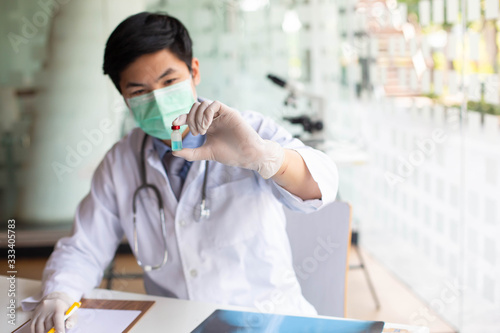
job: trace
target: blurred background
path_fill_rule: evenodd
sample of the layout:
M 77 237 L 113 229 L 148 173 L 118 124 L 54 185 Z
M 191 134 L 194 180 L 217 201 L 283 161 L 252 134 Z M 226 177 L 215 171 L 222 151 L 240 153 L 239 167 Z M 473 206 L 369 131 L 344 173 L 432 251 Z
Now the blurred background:
M 194 55 L 200 60 L 202 81 L 197 94 L 217 100 L 240 110 L 253 109 L 273 118 L 305 142 L 326 152 L 338 163 L 340 178 L 340 198 L 352 204 L 355 241 L 367 256 L 367 266 L 383 308 L 377 311 L 364 279 L 351 277 L 348 317 L 377 318 L 431 327 L 431 332 L 500 332 L 500 134 L 499 63 L 500 27 L 499 0 L 120 0 L 1 0 L 0 13 L 0 220 L 16 219 L 17 248 L 51 247 L 58 238 L 69 233 L 76 206 L 88 191 L 92 173 L 109 148 L 135 125 L 121 97 L 101 69 L 105 43 L 112 30 L 127 16 L 142 11 L 164 11 L 180 19 L 187 26 L 194 43 Z M 390 305 L 383 302 L 391 294 Z M 5 229 L 0 240 L 5 244 Z

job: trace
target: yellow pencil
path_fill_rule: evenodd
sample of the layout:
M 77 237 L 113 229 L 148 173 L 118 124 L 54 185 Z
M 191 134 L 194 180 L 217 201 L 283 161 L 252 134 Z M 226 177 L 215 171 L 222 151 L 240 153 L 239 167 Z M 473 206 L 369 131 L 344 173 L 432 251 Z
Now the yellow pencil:
M 64 317 L 64 321 L 65 321 L 81 306 L 81 302 L 74 302 L 71 306 L 66 312 Z M 55 327 L 54 327 L 47 332 L 49 333 L 55 333 Z

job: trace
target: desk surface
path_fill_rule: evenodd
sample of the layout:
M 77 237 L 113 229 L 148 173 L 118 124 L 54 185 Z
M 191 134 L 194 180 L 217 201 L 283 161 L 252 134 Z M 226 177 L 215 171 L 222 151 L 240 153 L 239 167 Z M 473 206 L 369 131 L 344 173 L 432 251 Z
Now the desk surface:
M 108 299 L 139 300 L 153 300 L 156 302 L 133 328 L 130 332 L 154 332 L 160 327 L 168 327 L 169 332 L 189 333 L 211 314 L 216 309 L 225 309 L 242 310 L 256 312 L 256 310 L 246 308 L 230 306 L 222 306 L 215 304 L 175 299 L 163 297 L 100 289 L 96 289 L 84 296 L 88 298 Z M 31 313 L 22 311 L 19 306 L 21 300 L 39 292 L 41 287 L 41 282 L 22 278 L 16 278 L 16 326 L 8 324 L 6 315 L 2 316 L 0 323 L 0 332 L 11 332 L 30 318 Z M 4 275 L 0 275 L 0 307 L 5 311 L 10 299 L 8 295 L 9 283 Z M 396 328 L 405 329 L 412 333 L 428 333 L 429 329 L 422 327 L 415 327 L 386 323 L 383 329 Z

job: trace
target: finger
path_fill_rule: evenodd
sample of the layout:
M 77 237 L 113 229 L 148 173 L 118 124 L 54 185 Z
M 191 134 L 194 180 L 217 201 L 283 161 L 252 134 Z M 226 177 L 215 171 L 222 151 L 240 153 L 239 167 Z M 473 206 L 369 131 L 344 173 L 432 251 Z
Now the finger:
M 220 115 L 223 111 L 223 108 L 225 105 L 218 101 L 214 101 L 212 104 L 214 108 L 215 112 L 214 113 L 213 119 L 214 119 L 220 116 Z M 227 106 L 226 109 L 227 111 Z
M 196 131 L 196 127 L 194 125 L 195 120 L 194 119 L 196 115 L 196 113 L 201 103 L 197 102 L 195 102 L 192 107 L 190 111 L 187 116 L 187 124 L 193 136 L 195 136 L 199 133 Z
M 206 112 L 210 105 L 211 104 L 207 101 L 203 101 L 199 108 L 198 109 L 195 116 L 196 127 L 196 131 L 200 134 L 203 134 L 203 124 L 204 116 Z
M 188 114 L 183 114 L 176 118 L 172 123 L 172 125 L 179 126 L 181 126 L 186 125 L 187 121 Z
M 51 327 L 46 330 L 45 329 L 44 322 L 44 318 L 38 317 L 35 322 L 35 332 L 38 333 L 46 333 Z
M 54 324 L 55 329 L 57 333 L 65 332 L 64 316 L 64 312 L 62 311 L 56 311 L 53 318 Z
M 38 320 L 39 315 L 36 313 L 34 313 L 32 318 L 31 321 L 31 333 L 38 333 L 36 329 L 36 324 Z
M 74 313 L 66 320 L 65 325 L 66 329 L 70 329 L 76 326 L 76 325 L 78 321 L 78 313 Z
M 45 319 L 44 322 L 44 327 L 45 331 L 47 331 L 54 327 L 54 323 L 53 320 L 52 315 L 49 314 Z
M 179 151 L 174 151 L 171 153 L 175 156 L 183 158 L 189 161 L 206 160 L 213 160 L 212 155 L 209 149 L 207 149 L 202 146 L 203 147 L 191 149 L 193 148 L 185 148 Z
M 208 129 L 211 125 L 214 119 L 214 115 L 218 112 L 221 106 L 219 102 L 216 101 L 211 104 L 210 105 L 204 113 L 203 115 L 203 119 L 201 123 L 201 127 L 200 134 L 205 135 Z
M 200 135 L 200 125 L 199 123 L 200 115 L 203 116 L 203 113 L 208 106 L 209 105 L 207 101 L 204 101 L 194 110 L 191 111 L 188 117 L 188 125 L 190 130 L 191 128 L 191 133 L 195 132 L 197 136 L 199 133 Z

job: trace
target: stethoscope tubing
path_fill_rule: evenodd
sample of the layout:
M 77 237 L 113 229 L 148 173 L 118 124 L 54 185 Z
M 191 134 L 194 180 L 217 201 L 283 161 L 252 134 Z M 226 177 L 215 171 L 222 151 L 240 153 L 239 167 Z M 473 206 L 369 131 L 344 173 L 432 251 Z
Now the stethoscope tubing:
M 133 213 L 133 238 L 134 250 L 138 264 L 146 271 L 157 270 L 164 266 L 168 260 L 167 241 L 167 236 L 164 209 L 164 205 L 161 194 L 157 186 L 147 183 L 145 152 L 145 147 L 148 135 L 146 132 L 142 141 L 140 155 L 140 170 L 141 185 L 134 191 L 132 207 Z M 137 209 L 136 203 L 139 192 L 145 189 L 150 189 L 154 192 L 158 202 L 158 207 L 160 214 L 160 220 L 162 231 L 164 249 L 165 249 L 162 261 L 159 265 L 149 265 L 142 263 L 139 257 L 139 251 L 137 231 L 137 219 L 136 215 Z M 200 219 L 203 217 L 208 218 L 210 214 L 210 210 L 206 208 L 206 190 L 208 174 L 208 159 L 205 163 L 204 179 L 202 189 L 202 195 L 200 209 Z

